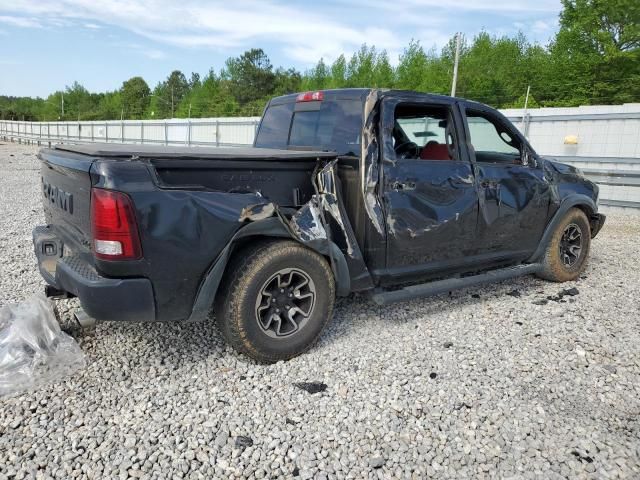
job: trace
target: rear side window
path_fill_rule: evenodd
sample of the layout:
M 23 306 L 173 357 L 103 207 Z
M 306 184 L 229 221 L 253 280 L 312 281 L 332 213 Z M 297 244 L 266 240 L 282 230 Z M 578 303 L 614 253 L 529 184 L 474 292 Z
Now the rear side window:
M 266 112 L 256 139 L 255 146 L 269 148 L 307 148 L 317 150 L 335 151 L 340 154 L 345 155 L 351 154 L 357 155 L 360 148 L 360 139 L 362 124 L 362 114 L 363 106 L 361 100 L 341 100 L 337 101 L 325 100 L 320 103 L 319 108 L 306 104 L 304 109 L 294 112 L 296 103 L 291 103 L 269 107 Z
M 289 145 L 293 147 L 309 147 L 335 151 L 341 154 L 357 154 L 360 147 L 360 137 L 362 125 L 362 103 L 358 100 L 345 100 L 343 101 L 324 101 L 321 105 L 319 110 L 311 111 L 299 111 L 294 113 L 289 140 Z
M 289 130 L 294 104 L 288 103 L 269 107 L 266 111 L 259 130 L 255 145 L 256 147 L 273 148 L 286 148 L 288 138 Z

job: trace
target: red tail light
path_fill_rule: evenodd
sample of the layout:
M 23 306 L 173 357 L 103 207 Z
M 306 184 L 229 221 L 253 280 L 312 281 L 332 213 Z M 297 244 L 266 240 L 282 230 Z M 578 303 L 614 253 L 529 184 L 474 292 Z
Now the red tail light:
M 98 258 L 106 260 L 128 260 L 141 258 L 142 254 L 135 216 L 131 199 L 124 193 L 92 187 L 91 194 L 91 216 L 93 247 L 94 255 Z
M 324 95 L 322 91 L 316 91 L 314 92 L 306 92 L 298 94 L 296 98 L 296 102 L 322 101 L 324 97 Z

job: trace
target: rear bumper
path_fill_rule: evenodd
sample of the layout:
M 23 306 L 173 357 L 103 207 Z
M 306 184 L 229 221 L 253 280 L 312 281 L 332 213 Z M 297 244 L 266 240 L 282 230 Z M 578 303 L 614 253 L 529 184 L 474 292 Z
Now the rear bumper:
M 121 279 L 104 277 L 98 273 L 85 256 L 76 254 L 66 254 L 63 242 L 50 228 L 41 226 L 33 230 L 33 243 L 40 273 L 48 284 L 78 297 L 86 313 L 97 320 L 108 321 L 156 321 L 155 301 L 151 282 L 145 278 L 129 278 Z
M 591 215 L 590 220 L 591 233 L 591 237 L 594 238 L 599 232 L 602 228 L 604 224 L 606 219 L 606 215 L 599 213 Z

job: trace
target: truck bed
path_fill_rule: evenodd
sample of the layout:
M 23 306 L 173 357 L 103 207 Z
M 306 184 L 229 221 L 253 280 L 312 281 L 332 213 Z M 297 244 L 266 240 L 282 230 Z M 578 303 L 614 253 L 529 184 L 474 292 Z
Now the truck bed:
M 155 145 L 91 144 L 72 145 L 62 144 L 54 146 L 54 157 L 73 157 L 72 165 L 79 160 L 126 161 L 138 161 L 149 165 L 155 172 L 155 179 L 158 187 L 166 189 L 207 190 L 232 193 L 256 193 L 281 206 L 298 206 L 308 202 L 314 192 L 311 180 L 312 174 L 319 160 L 330 160 L 337 156 L 332 152 L 257 148 L 249 147 L 236 148 L 232 147 L 182 147 Z M 49 158 L 45 150 L 44 157 Z
M 104 298 L 118 298 L 117 304 L 127 303 L 132 291 L 144 299 L 144 312 L 137 310 L 136 318 L 163 320 L 185 319 L 190 316 L 198 288 L 207 271 L 231 238 L 246 222 L 243 211 L 271 204 L 281 208 L 293 207 L 297 210 L 309 201 L 315 192 L 313 173 L 318 166 L 336 157 L 336 153 L 252 148 L 197 148 L 114 144 L 63 145 L 40 151 L 44 210 L 47 225 L 34 231 L 34 244 L 43 276 L 53 286 L 83 297 L 85 310 L 97 318 L 122 319 L 115 308 L 109 315 L 91 302 L 103 297 L 87 293 L 82 289 L 91 285 L 91 292 L 110 291 Z M 94 188 L 113 190 L 126 194 L 133 202 L 143 254 L 143 258 L 125 261 L 97 259 L 92 253 L 91 193 Z M 181 288 L 175 287 L 178 278 Z

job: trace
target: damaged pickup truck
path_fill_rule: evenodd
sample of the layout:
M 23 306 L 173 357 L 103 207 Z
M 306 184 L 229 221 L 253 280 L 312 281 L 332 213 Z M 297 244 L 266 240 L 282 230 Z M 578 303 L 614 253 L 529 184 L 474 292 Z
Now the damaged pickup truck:
M 79 297 L 86 317 L 114 321 L 191 321 L 204 319 L 213 311 L 222 335 L 232 346 L 258 360 L 269 362 L 290 358 L 309 349 L 331 319 L 335 297 L 366 291 L 378 305 L 445 292 L 460 288 L 532 273 L 553 281 L 575 280 L 583 271 L 591 242 L 606 218 L 598 212 L 598 187 L 573 167 L 542 158 L 504 116 L 485 105 L 452 97 L 372 89 L 341 89 L 275 97 L 267 106 L 252 148 L 191 148 L 139 145 L 60 145 L 41 151 L 42 187 L 47 225 L 35 228 L 33 237 L 38 264 L 51 296 L 70 295 Z

